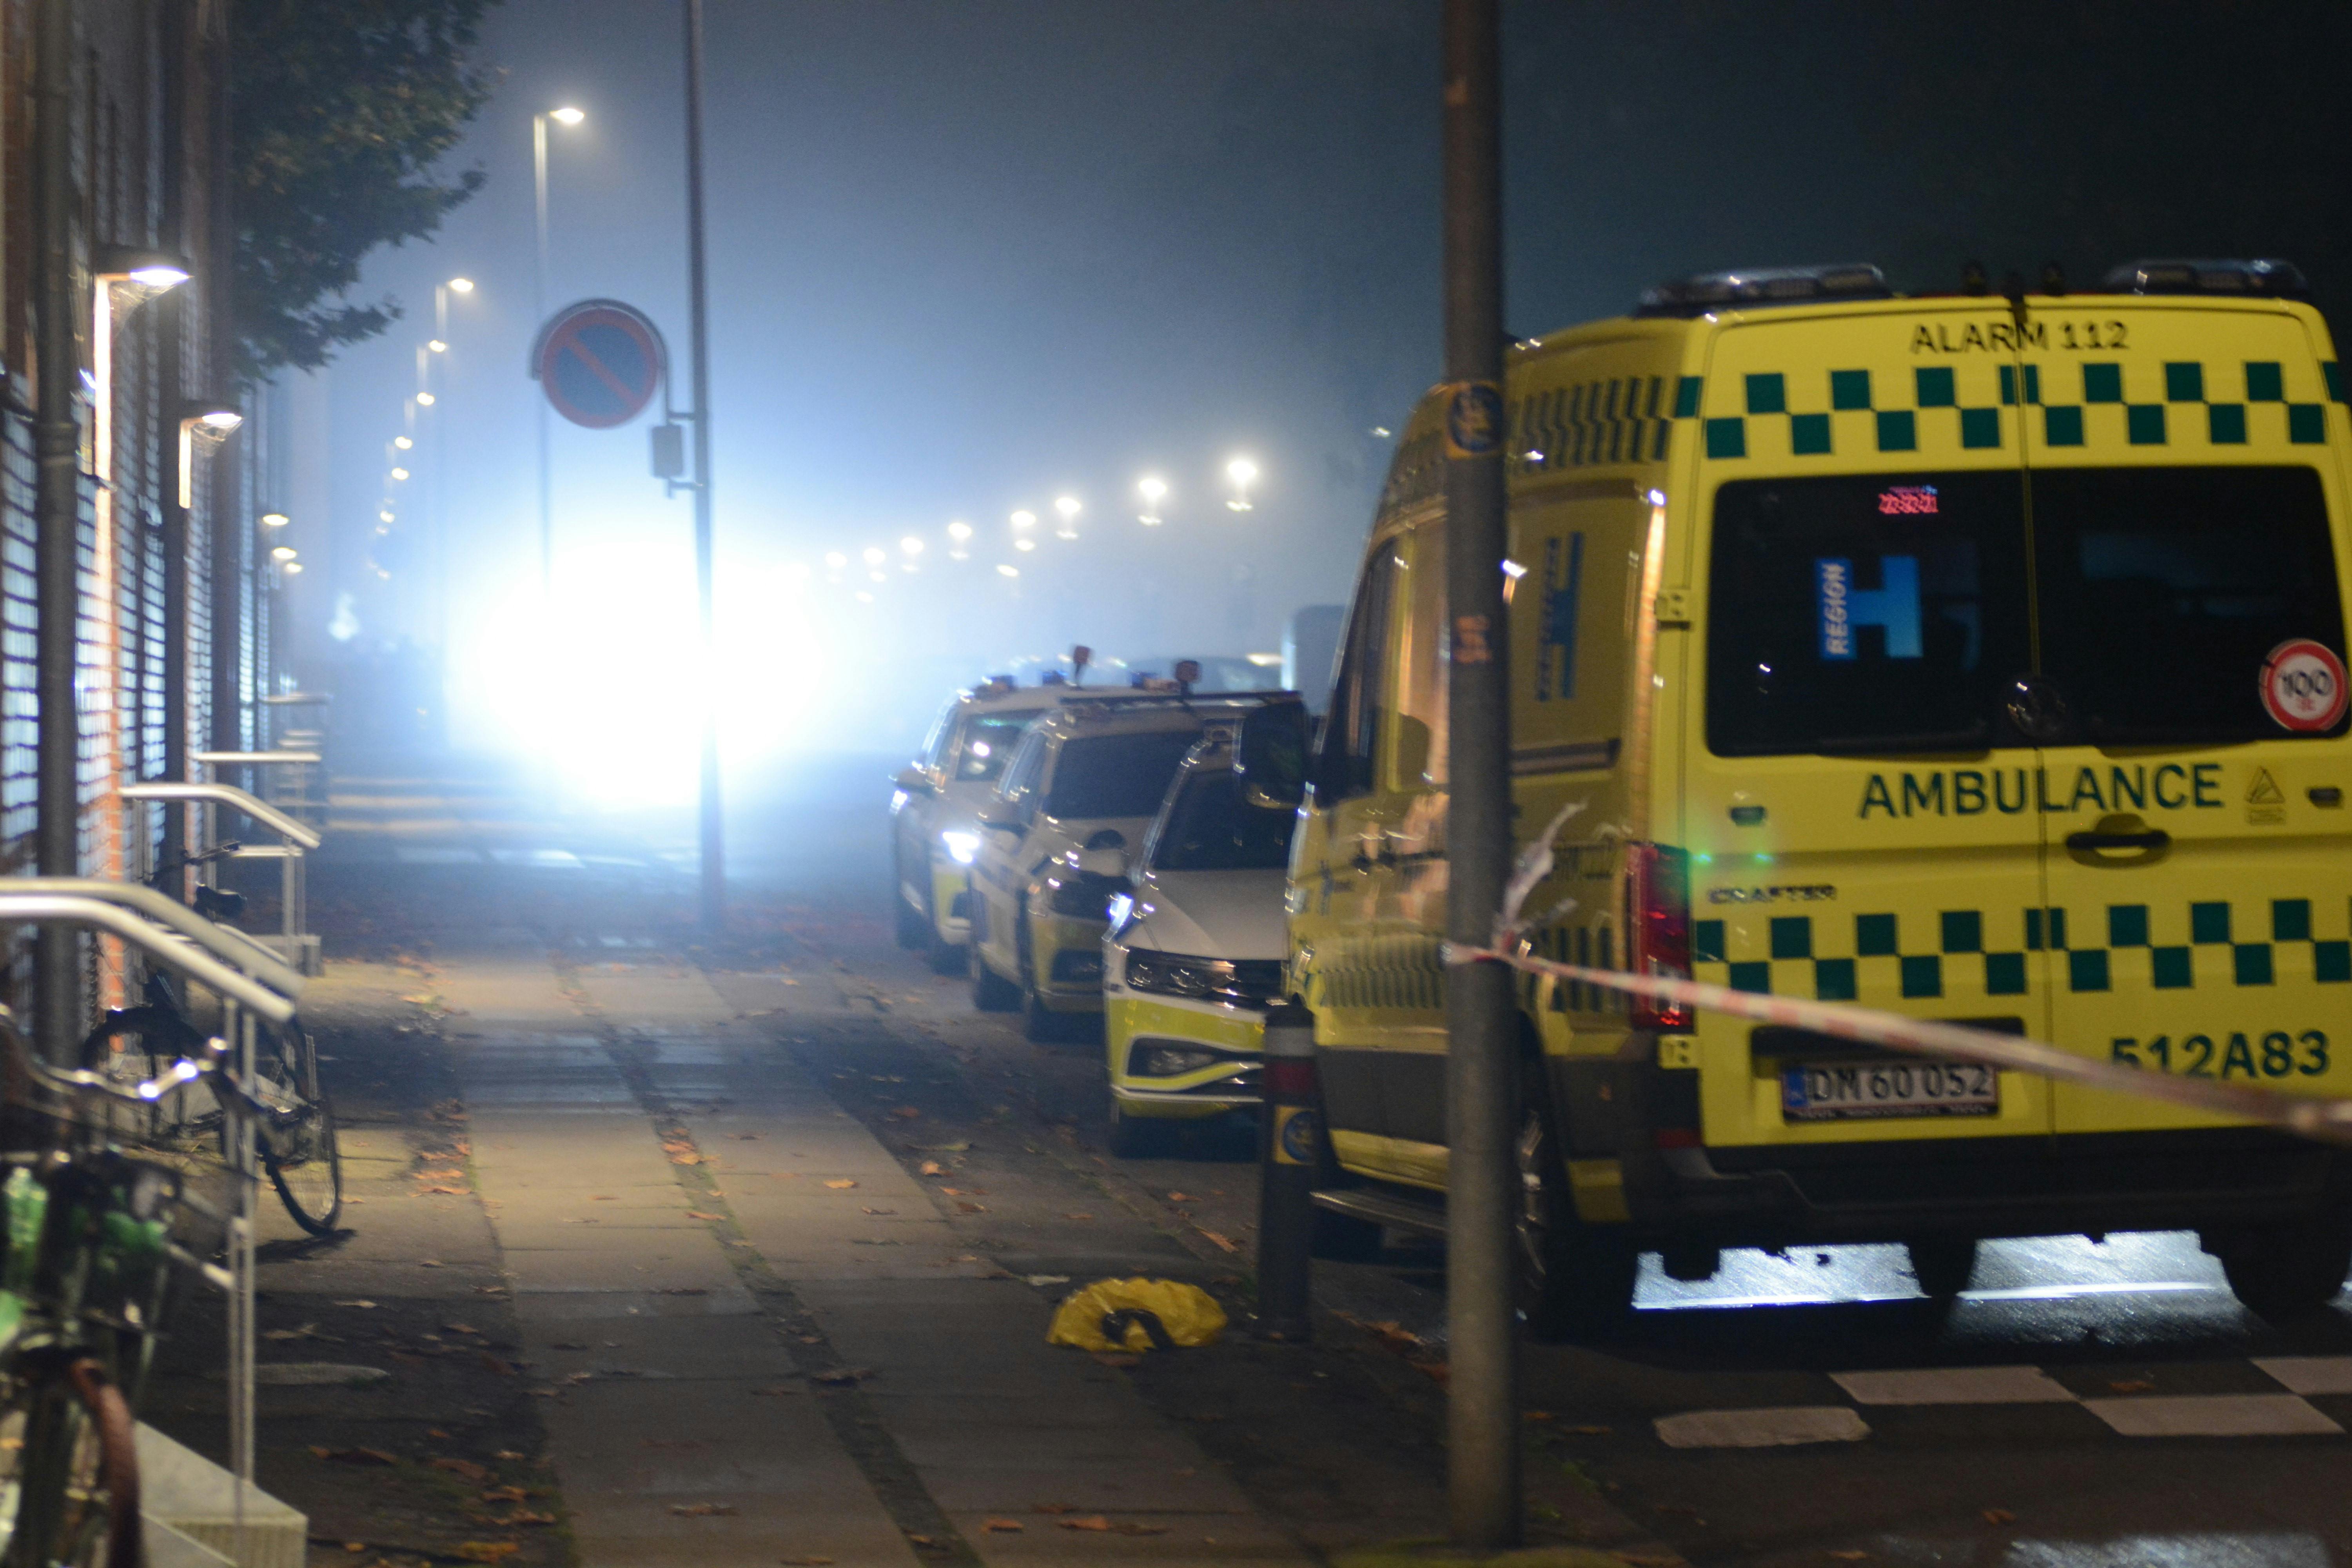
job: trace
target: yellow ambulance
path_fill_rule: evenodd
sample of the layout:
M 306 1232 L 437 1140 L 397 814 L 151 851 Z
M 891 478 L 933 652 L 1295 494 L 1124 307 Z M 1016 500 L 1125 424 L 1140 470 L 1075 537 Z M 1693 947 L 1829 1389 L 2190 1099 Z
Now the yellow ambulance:
M 1715 274 L 1651 290 L 1636 312 L 1520 343 L 1509 357 L 1509 658 L 1516 818 L 1522 838 L 1575 803 L 1532 910 L 1573 902 L 1528 940 L 1547 956 L 2024 1033 L 2105 1061 L 2311 1096 L 2352 1091 L 2352 748 L 2346 740 L 2346 410 L 2336 353 L 2294 268 L 2279 262 L 2133 263 L 2090 290 L 1898 296 L 1867 266 Z M 1705 1278 L 1726 1246 L 1900 1240 L 1931 1298 L 1964 1289 L 1980 1237 L 2195 1229 L 2250 1309 L 2283 1320 L 2326 1304 L 2352 1266 L 2352 1165 L 2333 1150 L 2148 1101 L 1633 1002 L 1593 986 L 1523 982 L 1522 1304 L 1538 1332 L 1581 1332 L 1625 1312 L 1643 1249 L 1679 1278 Z M 1319 1203 L 1366 1226 L 1430 1224 L 1445 1185 L 1444 453 L 1434 396 L 1403 431 L 1357 582 L 1330 716 L 1315 751 L 1289 877 L 1293 992 L 1312 1009 L 1332 1163 Z

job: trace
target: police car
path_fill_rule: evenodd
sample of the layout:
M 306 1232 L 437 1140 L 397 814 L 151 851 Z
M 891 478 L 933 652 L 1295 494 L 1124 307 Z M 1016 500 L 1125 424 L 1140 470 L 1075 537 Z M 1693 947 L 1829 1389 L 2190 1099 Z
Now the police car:
M 1287 943 L 1283 889 L 1296 811 L 1251 800 L 1223 731 L 1194 747 L 1171 786 L 1130 875 L 1132 889 L 1111 900 L 1111 927 L 1103 941 L 1103 981 L 1113 1152 L 1129 1158 L 1158 1151 L 1180 1124 L 1255 1105 L 1265 1006 L 1282 994 Z
M 950 698 L 935 721 L 919 756 L 892 780 L 893 901 L 898 940 L 902 947 L 930 952 L 934 967 L 946 974 L 963 972 L 969 923 L 967 888 L 982 837 L 974 813 L 990 795 L 1027 726 L 1074 689 L 1056 675 L 1052 684 L 1019 687 L 1009 675 L 997 677 Z
M 1110 900 L 1127 889 L 1129 866 L 1181 762 L 1212 727 L 1229 731 L 1257 699 L 1190 696 L 1178 691 L 1072 691 L 1028 731 L 977 818 L 982 838 L 972 870 L 971 968 L 975 1005 L 984 1010 L 1021 1010 L 1031 1038 L 1051 1038 L 1093 1023 L 1104 1011 L 1102 944 Z
M 1567 909 L 1530 941 L 1553 958 L 2021 1032 L 2095 1058 L 2309 1097 L 2352 1093 L 2352 744 L 2347 743 L 2345 577 L 2347 420 L 2337 354 L 2294 268 L 2272 261 L 2130 263 L 2091 289 L 1901 298 L 1868 266 L 1717 274 L 1653 289 L 1635 313 L 1518 344 L 1507 364 L 1512 775 L 1522 835 L 1577 805 L 1530 909 Z M 2285 1321 L 2329 1301 L 2352 1265 L 2352 1164 L 2337 1151 L 2147 1099 L 1982 1068 L 1939 1067 L 1865 1046 L 1546 980 L 1523 984 L 1522 1300 L 1538 1330 L 1564 1333 L 1622 1313 L 1644 1248 L 1680 1278 L 1704 1278 L 1725 1245 L 1905 1241 L 1922 1290 L 1946 1299 L 1966 1287 L 1980 1237 L 2139 1229 L 2196 1230 L 2248 1308 Z M 1346 1175 L 1325 1206 L 1396 1224 L 1444 1187 L 1444 405 L 1433 394 L 1403 433 L 1365 553 L 1290 881 L 1294 973 L 1311 1008 L 1332 1153 Z

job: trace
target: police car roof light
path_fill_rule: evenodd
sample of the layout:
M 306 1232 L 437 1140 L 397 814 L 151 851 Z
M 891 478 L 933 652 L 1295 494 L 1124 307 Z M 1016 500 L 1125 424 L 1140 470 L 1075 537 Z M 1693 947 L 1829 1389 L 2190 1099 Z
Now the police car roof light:
M 2294 263 L 2279 258 L 2201 259 L 2192 258 L 2154 258 L 2131 261 L 2113 268 L 2102 279 L 2107 292 L 2151 295 L 2179 294 L 2231 294 L 2253 297 L 2302 299 L 2309 297 L 2309 281 Z
M 1635 317 L 1694 317 L 1717 310 L 1808 303 L 1826 300 L 1886 299 L 1895 296 L 1880 269 L 1873 264 L 1854 263 L 1815 266 L 1746 268 L 1699 275 L 1663 283 L 1643 291 Z

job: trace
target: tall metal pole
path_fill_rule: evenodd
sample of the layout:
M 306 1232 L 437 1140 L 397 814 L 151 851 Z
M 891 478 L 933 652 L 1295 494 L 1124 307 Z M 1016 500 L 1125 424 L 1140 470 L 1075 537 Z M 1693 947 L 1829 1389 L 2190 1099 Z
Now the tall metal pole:
M 533 116 L 533 153 L 536 228 L 536 244 L 532 297 L 534 332 L 546 317 L 545 297 L 549 260 L 549 225 L 547 114 L 540 113 Z M 542 610 L 552 605 L 552 534 L 551 485 L 549 410 L 545 396 L 535 398 L 540 533 L 540 578 Z
M 718 672 L 713 592 L 714 560 L 711 401 L 709 384 L 703 153 L 703 34 L 701 0 L 686 0 L 686 69 L 691 348 L 693 360 L 695 536 L 700 664 L 695 683 L 701 707 L 699 805 L 701 927 L 709 934 L 723 928 L 726 913 L 717 700 L 712 687 Z
M 1449 679 L 1448 934 L 1454 943 L 1486 946 L 1504 895 L 1512 850 L 1507 647 L 1502 565 L 1507 549 L 1499 148 L 1499 23 L 1497 0 L 1444 0 L 1444 157 L 1446 377 L 1451 388 L 1447 427 L 1447 588 L 1452 622 Z M 1513 1281 L 1512 1145 L 1517 1084 L 1517 1017 L 1509 971 L 1486 963 L 1448 969 L 1448 1510 L 1454 1545 L 1489 1551 L 1517 1545 L 1522 1526 Z
M 37 801 L 37 861 L 41 876 L 71 877 L 79 874 L 79 716 L 76 687 L 79 467 L 79 430 L 75 402 L 79 370 L 72 238 L 77 195 L 72 180 L 71 151 L 74 8 L 69 0 L 42 0 L 36 16 L 34 206 L 37 233 L 34 258 L 37 358 L 36 403 Z M 70 1066 L 80 1014 L 79 939 L 69 928 L 47 927 L 39 932 L 36 962 L 37 1046 L 50 1062 Z

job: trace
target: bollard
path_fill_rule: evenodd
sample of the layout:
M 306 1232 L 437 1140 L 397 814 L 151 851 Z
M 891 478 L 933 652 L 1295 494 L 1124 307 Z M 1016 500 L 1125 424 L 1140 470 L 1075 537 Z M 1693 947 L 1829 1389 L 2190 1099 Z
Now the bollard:
M 1278 1000 L 1269 1007 L 1264 1026 L 1261 1131 L 1261 1190 L 1257 1279 L 1259 1337 L 1301 1343 L 1310 1337 L 1311 1258 L 1314 1225 L 1311 1194 L 1318 1166 L 1322 1134 L 1317 1089 L 1311 1012 L 1299 1004 Z

